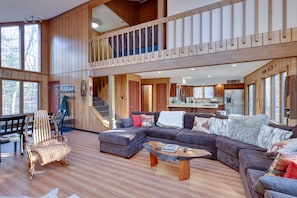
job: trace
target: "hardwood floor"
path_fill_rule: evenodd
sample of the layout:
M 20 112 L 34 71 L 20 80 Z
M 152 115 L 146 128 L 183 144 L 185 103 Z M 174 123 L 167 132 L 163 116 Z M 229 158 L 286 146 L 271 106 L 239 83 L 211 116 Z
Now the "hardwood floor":
M 58 197 L 69 197 L 72 193 L 82 197 L 140 197 L 144 198 L 149 197 L 195 197 L 202 198 L 206 197 L 235 198 L 246 197 L 240 177 L 239 173 L 217 161 L 205 159 L 192 159 L 190 163 L 191 169 L 190 179 L 185 181 L 178 181 L 178 164 L 174 162 L 167 162 L 159 160 L 158 166 L 150 168 L 149 154 L 146 150 L 142 150 L 129 160 L 124 158 L 109 154 L 99 152 L 98 134 L 78 131 L 64 133 L 68 138 L 68 142 L 72 149 L 69 157 L 70 165 L 57 162 L 44 166 L 36 166 L 36 173 L 30 182 L 27 173 L 27 155 L 21 156 L 18 152 L 15 156 L 13 153 L 13 144 L 2 144 L 2 161 L 0 164 L 0 195 L 7 195 L 11 196 L 24 195 L 37 197 L 47 193 L 52 189 L 58 187 L 59 189 Z

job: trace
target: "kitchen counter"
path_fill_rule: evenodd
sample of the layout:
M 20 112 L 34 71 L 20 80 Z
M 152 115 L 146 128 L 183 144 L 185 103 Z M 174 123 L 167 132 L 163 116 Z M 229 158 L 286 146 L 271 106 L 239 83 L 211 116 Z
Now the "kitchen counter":
M 170 103 L 168 106 L 168 108 L 173 107 L 178 107 L 193 108 L 218 108 L 218 104 L 216 103 Z
M 208 113 L 215 114 L 218 109 L 219 105 L 220 104 L 214 103 L 171 103 L 167 106 L 170 111 L 181 111 L 197 113 Z

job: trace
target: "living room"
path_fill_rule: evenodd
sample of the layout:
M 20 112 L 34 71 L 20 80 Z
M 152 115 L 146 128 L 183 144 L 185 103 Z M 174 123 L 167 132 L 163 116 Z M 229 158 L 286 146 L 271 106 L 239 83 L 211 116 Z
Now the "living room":
M 256 60 L 274 60 L 274 61 L 251 74 L 244 79 L 246 90 L 249 84 L 254 84 L 260 91 L 263 78 L 285 70 L 291 75 L 296 75 L 296 39 L 291 42 L 271 45 L 258 48 L 255 47 L 251 50 L 242 49 L 237 52 L 226 52 L 222 54 L 216 53 L 183 58 L 178 58 L 183 61 L 178 64 L 177 59 L 173 60 L 165 60 L 159 61 L 157 65 L 153 62 L 147 63 L 140 63 L 132 65 L 126 65 L 125 68 L 116 67 L 91 69 L 89 63 L 89 39 L 93 38 L 90 23 L 90 12 L 91 8 L 109 1 L 91 1 L 47 20 L 43 20 L 41 24 L 42 36 L 41 54 L 42 72 L 29 72 L 1 67 L 3 79 L 10 80 L 32 81 L 40 83 L 39 95 L 43 96 L 39 103 L 39 109 L 48 109 L 52 101 L 47 89 L 49 82 L 58 82 L 62 85 L 73 85 L 76 87 L 75 100 L 72 105 L 76 107 L 75 112 L 75 128 L 84 131 L 101 132 L 106 130 L 110 127 L 102 123 L 98 117 L 92 106 L 92 97 L 91 92 L 95 91 L 92 79 L 99 73 L 98 77 L 104 76 L 108 76 L 107 84 L 112 83 L 113 79 L 113 75 L 118 82 L 123 82 L 122 88 L 118 87 L 116 92 L 123 103 L 116 104 L 117 108 L 113 111 L 122 113 L 121 117 L 129 117 L 127 86 L 127 78 L 136 78 L 129 73 L 161 69 L 176 69 L 182 67 L 188 68 L 192 67 L 193 63 L 197 66 L 214 65 L 219 63 L 242 62 L 246 62 Z M 80 132 L 76 132 L 81 139 L 85 138 L 96 139 L 96 141 L 90 143 L 95 150 L 99 151 L 97 135 Z M 265 108 L 262 102 L 264 99 L 263 94 L 257 93 L 256 114 L 265 113 Z M 240 179 L 237 173 L 223 166 L 222 170 L 236 176 L 229 181 L 234 183 L 228 187 L 240 185 Z M 71 192 L 73 188 L 78 186 L 74 185 L 65 186 L 66 190 L 62 191 L 62 197 L 74 193 L 84 197 L 84 192 L 80 195 L 78 190 Z M 37 196 L 46 192 L 50 189 L 44 186 L 41 191 L 31 186 L 34 190 L 31 195 Z M 73 151 L 88 147 L 88 144 L 83 144 L 78 141 L 73 146 Z M 95 186 L 87 188 L 86 196 L 92 196 L 96 195 Z M 87 94 L 83 97 L 80 90 L 83 81 L 87 82 L 86 90 Z M 292 112 L 288 121 L 290 126 L 296 125 L 296 119 Z M 168 191 L 175 189 L 163 189 L 159 191 L 161 197 L 169 195 Z M 104 155 L 102 159 L 107 156 L 110 160 L 103 165 L 113 164 L 113 159 L 117 160 L 118 158 L 114 158 L 108 155 Z M 168 171 L 168 166 L 166 163 L 159 176 L 164 178 L 164 172 Z M 24 172 L 21 176 L 25 180 L 19 180 L 23 182 L 27 179 L 25 168 L 18 167 Z M 240 191 L 239 196 L 245 196 L 242 185 L 234 191 Z M 148 153 L 142 151 L 139 155 L 144 157 L 146 161 L 148 158 Z M 199 159 L 192 162 L 192 166 L 198 167 L 200 163 Z M 290 35 L 296 36 L 296 28 L 291 28 Z M 19 194 L 28 194 L 28 191 L 23 187 Z M 89 154 L 82 158 L 86 161 L 93 157 Z M 194 192 L 188 196 L 194 196 L 195 193 L 209 195 L 205 192 Z M 192 188 L 190 180 L 183 188 Z M 72 158 L 86 155 L 81 153 L 77 154 L 74 153 Z M 85 163 L 91 166 L 98 163 L 97 161 Z M 137 165 L 140 166 L 145 165 L 144 172 L 149 170 L 145 163 Z M 112 185 L 115 178 L 105 182 Z M 115 195 L 129 197 L 129 194 L 121 194 L 113 194 Z M 180 190 L 180 197 L 188 192 Z M 133 163 L 126 160 L 119 158 L 124 163 Z M 171 176 L 175 179 L 174 174 L 166 174 L 166 177 Z M 230 61 L 231 56 L 238 54 L 235 58 Z M 69 144 L 71 144 L 71 133 L 69 133 Z M 54 166 L 49 166 L 56 170 L 61 168 Z M 12 189 L 9 195 L 16 195 Z M 157 179 L 154 183 L 159 183 L 163 181 Z M 124 192 L 118 183 L 119 191 Z M 0 166 L 9 166 L 3 162 Z M 148 197 L 152 191 L 148 191 L 146 195 Z M 136 169 L 136 167 L 126 167 L 129 169 Z M 154 181 L 152 177 L 148 176 L 149 180 Z M 217 192 L 211 195 L 220 194 L 223 192 Z M 91 169 L 88 167 L 80 167 L 83 169 Z M 11 160 L 12 166 L 17 165 Z M 198 178 L 193 173 L 191 177 Z M 202 183 L 196 183 L 197 188 Z M 134 196 L 139 196 L 139 190 Z M 285 2 L 291 5 L 292 1 Z M 53 180 L 62 179 L 53 177 Z M 95 153 L 100 155 L 97 159 L 101 157 L 101 153 Z M 207 165 L 208 161 L 202 159 Z M 148 186 L 146 182 L 141 185 Z M 25 164 L 25 159 L 20 164 Z M 37 178 L 42 178 L 38 173 Z M 125 184 L 125 179 L 120 181 Z M 38 181 L 33 179 L 34 184 Z M 209 65 L 211 58 L 213 62 Z M 234 198 L 239 195 L 235 193 Z M 109 97 L 108 100 L 115 100 Z M 248 109 L 246 102 L 245 109 Z M 190 169 L 195 172 L 195 168 Z M 103 184 L 107 189 L 107 184 Z M 105 190 L 106 194 L 110 190 Z M 62 183 L 68 183 L 67 180 Z M 218 162 L 216 165 L 221 166 Z M 88 182 L 83 185 L 87 186 Z M 262 71 L 266 68 L 266 72 Z M 290 104 L 294 100 L 289 101 Z

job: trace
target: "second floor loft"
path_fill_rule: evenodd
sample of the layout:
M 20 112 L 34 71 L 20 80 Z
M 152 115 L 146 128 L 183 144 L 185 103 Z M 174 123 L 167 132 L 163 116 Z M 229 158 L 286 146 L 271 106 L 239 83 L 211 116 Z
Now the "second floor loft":
M 297 1 L 289 0 L 224 0 L 159 19 L 119 30 L 106 33 L 89 40 L 89 60 L 90 76 L 95 76 L 106 75 L 103 70 L 109 68 L 109 72 L 117 73 L 116 69 L 111 69 L 118 66 L 122 68 L 128 65 L 135 65 L 149 63 L 154 63 L 155 61 L 170 60 L 187 57 L 194 57 L 196 58 L 221 52 L 233 52 L 237 50 L 254 49 L 258 49 L 261 51 L 260 47 L 278 44 L 280 53 L 286 53 L 289 57 L 292 50 L 296 48 L 296 44 L 288 48 L 288 43 L 297 42 L 297 23 L 294 19 L 297 17 L 294 9 L 297 5 Z M 244 57 L 240 57 L 241 61 L 249 61 L 269 59 L 274 57 L 268 51 L 260 53 L 261 57 L 257 57 L 257 52 L 253 55 Z M 176 68 L 198 66 L 204 66 L 211 65 L 214 60 L 209 59 L 207 63 L 205 61 L 173 66 L 167 66 L 172 69 Z M 136 70 L 139 72 L 151 71 L 160 69 L 161 68 L 143 67 Z M 232 57 L 225 57 L 229 63 L 232 63 Z M 281 46 L 285 46 L 286 50 Z M 161 69 L 169 69 L 165 67 Z

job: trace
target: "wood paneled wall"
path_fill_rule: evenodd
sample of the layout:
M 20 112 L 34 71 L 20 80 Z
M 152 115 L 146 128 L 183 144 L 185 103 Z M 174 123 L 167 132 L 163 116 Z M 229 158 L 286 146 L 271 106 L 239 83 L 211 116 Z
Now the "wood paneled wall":
M 80 92 L 81 80 L 85 80 L 89 83 L 88 68 L 89 70 L 88 61 L 88 40 L 92 34 L 90 26 L 91 16 L 91 4 L 98 6 L 101 3 L 109 2 L 106 0 L 96 0 L 82 5 L 54 18 L 49 21 L 49 37 L 48 41 L 50 52 L 50 69 L 49 71 L 50 75 L 49 80 L 54 81 L 60 81 L 60 85 L 74 85 L 76 90 L 75 95 L 75 101 L 73 105 L 75 105 L 75 117 L 76 123 L 75 127 L 79 129 L 91 131 L 102 131 L 107 128 L 100 124 L 94 112 L 89 109 L 92 104 L 89 92 L 86 96 L 82 97 Z M 88 90 L 90 85 L 87 85 Z
M 286 71 L 288 76 L 289 75 L 296 75 L 297 73 L 297 57 L 293 57 L 289 58 L 285 58 L 277 59 L 273 60 L 260 68 L 254 72 L 248 75 L 244 78 L 245 90 L 245 112 L 248 112 L 248 85 L 253 84 L 257 85 L 256 86 L 256 114 L 259 114 L 264 113 L 264 108 L 263 104 L 264 98 L 264 94 L 263 79 L 269 76 L 275 75 L 275 74 Z M 295 119 L 290 119 L 289 121 L 289 125 L 296 125 L 297 123 Z
M 169 82 L 169 78 L 156 78 L 154 79 L 142 79 L 141 82 L 142 85 L 152 85 L 153 88 L 152 89 L 153 100 L 152 101 L 153 105 L 152 106 L 152 111 L 157 111 L 157 84 L 166 84 L 166 90 L 163 91 L 166 92 L 166 99 L 170 98 L 169 97 L 169 88 L 170 84 Z M 167 103 L 168 105 L 168 101 L 167 99 Z

